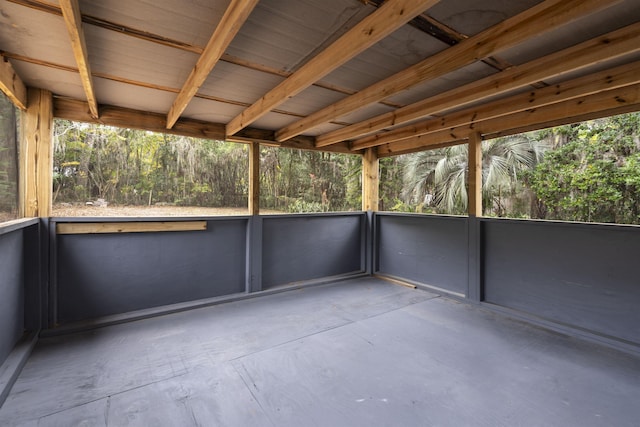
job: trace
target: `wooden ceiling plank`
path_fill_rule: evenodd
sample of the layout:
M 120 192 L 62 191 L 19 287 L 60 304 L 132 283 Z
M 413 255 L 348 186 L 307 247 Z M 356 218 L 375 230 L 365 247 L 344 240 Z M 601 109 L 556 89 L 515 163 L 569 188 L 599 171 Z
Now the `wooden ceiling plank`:
M 538 108 L 576 98 L 640 83 L 640 60 L 633 63 L 620 66 L 551 86 L 502 99 L 437 118 L 356 140 L 351 144 L 354 151 L 369 148 L 387 143 L 440 131 L 441 130 L 466 125 L 474 127 L 481 122 L 534 108 Z
M 640 111 L 640 84 L 635 84 L 582 97 L 558 103 L 519 112 L 485 121 L 475 126 L 465 125 L 386 144 L 377 147 L 378 152 L 381 156 L 394 155 L 425 149 L 435 144 L 443 144 L 467 138 L 469 132 L 479 132 L 484 136 L 496 134 L 508 134 L 511 129 L 526 129 L 530 130 L 541 129 L 552 123 L 571 123 L 581 121 L 583 117 L 602 117 L 608 115 L 610 111 L 616 111 L 622 108 L 626 111 Z
M 167 115 L 166 128 L 169 129 L 173 126 L 223 54 L 226 49 L 242 26 L 251 12 L 257 4 L 259 0 L 232 0 L 229 5 L 219 24 L 214 31 L 204 50 L 171 107 Z
M 98 119 L 98 105 L 95 93 L 84 33 L 82 26 L 82 17 L 80 12 L 78 0 L 60 0 L 60 5 L 62 13 L 69 35 L 74 55 L 78 68 L 82 84 L 92 116 Z
M 587 66 L 607 61 L 631 53 L 640 51 L 640 45 L 637 41 L 640 36 L 640 23 L 634 24 L 538 59 L 514 67 L 502 72 L 437 95 L 385 114 L 318 136 L 316 141 L 319 148 L 338 142 L 352 139 L 384 129 L 388 127 L 405 123 L 421 118 L 441 113 L 452 108 L 458 108 L 474 102 L 533 84 L 537 82 L 581 69 Z
M 27 90 L 22 80 L 13 68 L 13 67 L 6 57 L 3 56 L 0 62 L 0 90 L 12 101 L 14 105 L 23 110 L 27 110 Z
M 266 94 L 227 124 L 227 134 L 231 136 L 261 117 L 271 110 L 297 94 L 394 31 L 419 14 L 436 4 L 438 0 L 387 0 L 385 4 L 352 28 L 327 48 L 312 58 L 289 77 Z
M 608 7 L 620 0 L 547 0 L 517 15 L 495 25 L 473 37 L 469 38 L 414 65 L 366 88 L 353 95 L 328 106 L 302 119 L 279 130 L 276 134 L 277 139 L 282 141 L 328 121 L 338 118 L 398 93 L 422 82 L 436 78 L 480 60 L 500 51 L 511 47 L 543 32 L 557 28 L 580 17 Z

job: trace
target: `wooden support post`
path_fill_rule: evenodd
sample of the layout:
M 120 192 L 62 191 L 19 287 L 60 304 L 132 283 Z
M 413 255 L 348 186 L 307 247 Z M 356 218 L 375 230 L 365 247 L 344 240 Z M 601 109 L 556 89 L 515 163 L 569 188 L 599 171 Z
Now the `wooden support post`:
M 20 148 L 20 214 L 24 217 L 47 217 L 51 215 L 52 196 L 53 148 L 52 140 L 53 116 L 53 98 L 51 92 L 41 89 L 27 88 L 27 110 L 23 114 Z
M 248 207 L 250 215 L 259 215 L 260 207 L 260 144 L 257 142 L 252 142 L 249 146 L 249 188 Z
M 482 216 L 482 141 L 482 137 L 478 132 L 469 134 L 468 145 L 468 215 L 478 217 Z
M 362 160 L 362 211 L 378 211 L 379 206 L 379 160 L 377 154 L 376 148 L 370 148 L 365 150 Z

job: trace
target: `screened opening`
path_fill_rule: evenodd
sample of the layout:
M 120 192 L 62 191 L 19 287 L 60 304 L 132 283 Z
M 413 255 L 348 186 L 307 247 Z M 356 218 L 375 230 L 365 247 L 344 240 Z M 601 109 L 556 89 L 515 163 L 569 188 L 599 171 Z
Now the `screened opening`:
M 247 215 L 249 183 L 248 146 L 244 144 L 210 140 L 61 120 L 54 121 L 53 216 L 168 216 L 201 215 Z M 290 213 L 354 211 L 361 209 L 361 156 L 269 147 L 262 147 L 260 153 L 260 201 L 261 213 Z
M 273 212 L 293 213 L 351 211 L 361 210 L 361 172 L 362 164 L 360 156 L 343 154 L 300 150 L 271 147 L 262 147 L 261 152 L 261 185 L 260 204 L 265 213 Z
M 563 126 L 483 141 L 483 215 L 493 217 L 523 218 L 605 223 L 640 224 L 640 113 L 629 113 Z M 465 214 L 467 210 L 467 144 L 454 146 L 395 157 L 381 159 L 381 209 L 391 211 L 445 214 Z
M 8 221 L 18 218 L 18 157 L 17 144 L 18 138 L 17 123 L 18 117 L 16 109 L 11 101 L 4 94 L 0 94 L 0 222 Z
M 200 215 L 231 215 L 247 213 L 248 187 L 248 150 L 246 145 L 144 131 L 73 122 L 65 120 L 54 120 L 53 216 L 167 216 Z

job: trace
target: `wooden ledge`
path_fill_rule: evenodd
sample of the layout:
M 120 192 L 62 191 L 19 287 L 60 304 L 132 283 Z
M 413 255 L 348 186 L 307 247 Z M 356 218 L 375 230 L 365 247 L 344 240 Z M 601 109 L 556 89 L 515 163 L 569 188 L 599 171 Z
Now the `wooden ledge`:
M 56 228 L 56 234 L 89 234 L 112 233 L 129 233 L 152 232 L 194 231 L 201 231 L 207 229 L 207 221 L 163 221 L 161 222 L 98 222 L 76 223 L 57 223 Z

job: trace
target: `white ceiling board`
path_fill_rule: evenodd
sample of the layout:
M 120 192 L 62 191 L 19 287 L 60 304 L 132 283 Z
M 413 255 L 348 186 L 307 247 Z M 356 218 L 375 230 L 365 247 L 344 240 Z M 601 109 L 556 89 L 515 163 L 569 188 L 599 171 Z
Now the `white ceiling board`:
M 375 9 L 371 7 L 367 7 L 357 0 L 325 0 L 321 1 L 305 0 L 262 0 L 258 4 L 239 33 L 235 38 L 227 50 L 229 54 L 243 58 L 249 61 L 285 71 L 292 71 L 312 53 L 352 27 Z
M 220 21 L 230 1 L 226 0 L 207 1 L 199 0 L 105 0 L 95 1 L 81 0 L 80 7 L 82 13 L 135 29 L 158 35 L 188 44 L 204 47 L 210 38 L 215 28 Z
M 251 104 L 261 97 L 267 92 L 284 80 L 283 77 L 278 76 L 229 63 L 221 61 L 219 61 L 198 92 L 203 94 L 246 103 Z
M 339 125 L 331 123 L 325 123 L 323 124 L 318 126 L 305 132 L 304 135 L 312 136 L 316 136 L 320 135 L 340 129 L 344 128 L 344 126 Z
M 536 58 L 547 55 L 574 45 L 584 41 L 607 33 L 631 24 L 640 21 L 640 0 L 626 0 L 599 12 L 597 16 L 597 25 L 594 25 L 593 16 L 589 15 L 574 21 L 556 30 L 542 33 L 514 47 L 499 53 L 500 57 L 514 64 L 521 64 Z
M 16 60 L 10 60 L 17 74 L 21 76 L 26 86 L 49 90 L 54 94 L 79 99 L 86 99 L 84 90 L 78 73 L 43 66 Z
M 345 98 L 347 95 L 334 91 L 315 86 L 310 86 L 278 107 L 279 110 L 290 111 L 294 111 L 303 115 L 308 115 L 326 106 Z
M 378 104 L 372 104 L 366 107 L 339 118 L 335 121 L 341 122 L 350 123 L 356 123 L 394 110 L 394 108 L 389 107 L 382 104 L 376 103 Z
M 361 90 L 410 66 L 448 47 L 446 44 L 413 27 L 405 25 L 367 50 L 357 56 L 322 79 L 322 80 L 338 86 L 354 90 Z
M 270 112 L 265 115 L 259 119 L 252 123 L 252 127 L 270 130 L 276 130 L 281 128 L 300 118 L 298 117 L 271 112 Z
M 166 114 L 170 107 L 176 95 L 172 93 L 113 81 L 100 78 L 94 78 L 95 91 L 99 100 L 99 104 L 106 104 L 144 111 Z
M 93 26 L 87 26 L 85 34 L 89 60 L 93 72 L 99 72 L 137 81 L 144 81 L 152 84 L 168 86 L 177 89 L 181 88 L 198 59 L 197 54 L 168 47 Z
M 183 117 L 215 123 L 228 123 L 232 118 L 241 113 L 244 107 L 198 98 L 193 98 L 183 113 L 181 117 Z
M 488 28 L 541 2 L 541 0 L 495 0 L 491 1 L 485 0 L 442 0 L 430 9 L 427 14 L 458 32 L 467 36 L 473 36 Z
M 0 49 L 27 57 L 62 65 L 75 67 L 76 64 L 67 30 L 63 18 L 49 13 L 38 11 L 3 0 L 0 4 Z
M 477 62 L 447 74 L 441 77 L 421 83 L 408 90 L 399 93 L 387 99 L 389 101 L 405 105 L 420 101 L 431 96 L 450 90 L 457 88 L 471 82 L 495 73 L 498 71 L 482 62 Z

